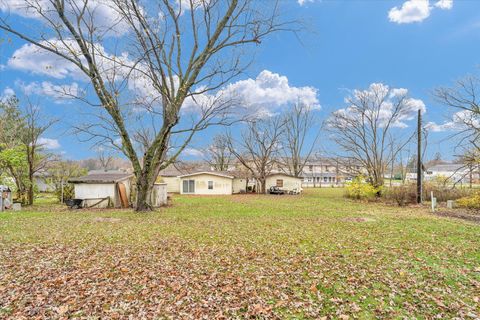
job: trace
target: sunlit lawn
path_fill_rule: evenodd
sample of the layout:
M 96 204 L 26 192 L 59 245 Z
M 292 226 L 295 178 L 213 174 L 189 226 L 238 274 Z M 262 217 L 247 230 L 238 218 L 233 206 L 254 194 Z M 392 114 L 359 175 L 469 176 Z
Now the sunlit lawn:
M 433 216 L 425 209 L 417 208 L 403 209 L 376 204 L 350 202 L 342 198 L 342 189 L 315 189 L 301 196 L 267 196 L 245 195 L 211 197 L 173 196 L 173 206 L 148 214 L 137 214 L 130 211 L 71 211 L 45 201 L 30 211 L 0 214 L 0 318 L 89 318 L 193 318 L 320 318 L 325 315 L 331 318 L 433 318 L 474 318 L 480 316 L 480 225 Z

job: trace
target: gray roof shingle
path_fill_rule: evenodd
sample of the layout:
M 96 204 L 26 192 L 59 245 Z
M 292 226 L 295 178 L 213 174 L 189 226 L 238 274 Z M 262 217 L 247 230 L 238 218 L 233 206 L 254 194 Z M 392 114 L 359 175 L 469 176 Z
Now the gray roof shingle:
M 133 177 L 133 174 L 129 173 L 118 173 L 120 172 L 110 173 L 106 172 L 104 173 L 91 173 L 85 176 L 74 178 L 69 179 L 70 184 L 71 183 L 115 183 L 129 179 L 129 178 Z

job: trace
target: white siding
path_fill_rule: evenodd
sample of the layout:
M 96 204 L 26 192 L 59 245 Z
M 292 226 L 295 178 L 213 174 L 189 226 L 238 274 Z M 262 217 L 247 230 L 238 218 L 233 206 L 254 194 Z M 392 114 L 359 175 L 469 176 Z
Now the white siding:
M 162 176 L 161 181 L 167 184 L 167 192 L 170 193 L 180 193 L 180 178 L 176 177 L 163 177 Z
M 240 193 L 241 191 L 246 192 L 246 182 L 247 180 L 243 178 L 234 178 L 233 181 L 233 193 Z
M 89 206 L 94 204 L 102 198 L 110 197 L 113 205 L 116 206 L 119 201 L 117 193 L 116 186 L 114 183 L 108 184 L 96 184 L 78 183 L 74 185 L 75 199 L 93 199 L 91 200 L 87 200 L 84 204 L 85 206 Z M 108 201 L 105 201 L 95 207 L 104 208 L 108 206 Z
M 280 174 L 276 174 L 268 177 L 267 176 L 266 183 L 266 190 L 268 191 L 269 188 L 277 185 L 277 180 L 283 180 L 283 187 L 280 189 L 290 191 L 294 189 L 301 190 L 302 180 L 302 179 Z
M 232 178 L 224 177 L 211 174 L 204 173 L 180 178 L 180 191 L 183 195 L 183 190 L 182 186 L 184 180 L 195 180 L 195 195 L 227 195 L 232 194 L 233 187 L 233 183 Z M 208 181 L 213 181 L 213 189 L 208 189 Z

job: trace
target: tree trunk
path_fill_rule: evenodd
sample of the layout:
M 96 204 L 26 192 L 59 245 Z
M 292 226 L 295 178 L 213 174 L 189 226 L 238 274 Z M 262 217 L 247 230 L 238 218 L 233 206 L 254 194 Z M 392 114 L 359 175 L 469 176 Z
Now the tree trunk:
M 258 179 L 260 186 L 260 192 L 261 194 L 265 194 L 267 193 L 266 190 L 266 178 L 262 178 L 264 177 Z
M 136 202 L 135 211 L 139 212 L 143 212 L 152 211 L 153 209 L 151 205 L 151 199 L 152 183 L 150 183 L 143 172 L 137 179 L 136 185 L 137 197 Z
M 33 205 L 34 201 L 34 186 L 33 177 L 29 177 L 30 183 L 28 190 L 28 205 Z

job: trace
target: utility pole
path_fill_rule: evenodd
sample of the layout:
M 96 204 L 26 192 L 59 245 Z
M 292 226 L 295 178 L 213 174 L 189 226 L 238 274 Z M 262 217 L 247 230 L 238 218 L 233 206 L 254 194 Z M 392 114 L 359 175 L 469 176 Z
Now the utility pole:
M 421 111 L 419 108 L 418 112 L 417 133 L 417 202 L 418 204 L 422 203 L 422 176 L 423 178 L 422 169 L 422 151 L 421 147 L 422 133 L 422 120 Z

